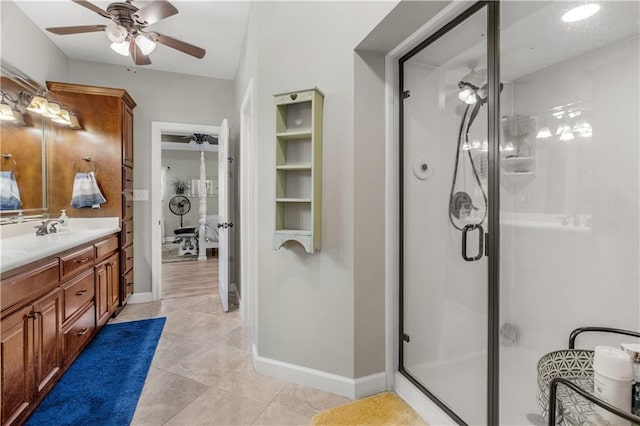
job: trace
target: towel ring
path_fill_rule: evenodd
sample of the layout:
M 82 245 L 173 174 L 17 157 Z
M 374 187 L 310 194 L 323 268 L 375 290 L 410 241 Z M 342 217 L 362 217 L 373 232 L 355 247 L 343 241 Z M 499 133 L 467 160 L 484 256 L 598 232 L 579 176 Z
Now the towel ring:
M 4 154 L 1 154 L 1 157 L 6 160 L 11 160 L 12 162 L 12 167 L 11 172 L 15 172 L 17 165 L 17 164 L 16 160 L 12 159 L 12 154 L 8 153 Z
M 97 169 L 97 164 L 93 161 L 92 161 L 91 157 L 83 157 L 82 160 L 88 163 L 93 165 L 93 170 L 90 170 L 95 173 Z M 73 164 L 74 171 L 77 172 L 78 172 L 77 165 L 78 162 L 76 160 Z

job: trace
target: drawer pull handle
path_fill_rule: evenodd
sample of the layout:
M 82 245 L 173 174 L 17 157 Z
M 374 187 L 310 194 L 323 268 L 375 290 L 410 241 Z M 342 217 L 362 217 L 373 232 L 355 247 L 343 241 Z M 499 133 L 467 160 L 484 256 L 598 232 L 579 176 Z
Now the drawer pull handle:
M 88 326 L 87 328 L 85 328 L 81 330 L 77 333 L 78 336 L 82 336 L 86 334 L 89 330 Z
M 127 287 L 133 287 L 134 283 L 132 281 L 131 283 L 127 283 Z
M 132 260 L 133 258 L 133 256 L 128 257 L 125 259 L 129 260 Z
M 79 291 L 76 293 L 76 296 L 81 296 L 87 293 L 89 291 L 86 289 Z
M 89 257 L 83 257 L 85 258 L 75 259 L 74 258 L 74 262 L 77 263 L 83 263 L 88 261 L 89 259 Z

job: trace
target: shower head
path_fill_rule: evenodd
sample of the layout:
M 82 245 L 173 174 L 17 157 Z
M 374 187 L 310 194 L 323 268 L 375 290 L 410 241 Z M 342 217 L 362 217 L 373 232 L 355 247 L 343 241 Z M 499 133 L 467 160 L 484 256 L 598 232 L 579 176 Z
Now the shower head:
M 479 100 L 480 106 L 487 102 L 488 96 L 487 89 L 489 84 L 486 84 L 481 87 L 479 87 L 469 82 L 461 81 L 457 84 L 460 91 L 458 94 L 459 99 L 469 105 L 477 104 Z M 503 83 L 500 83 L 500 91 L 501 93 L 504 87 Z

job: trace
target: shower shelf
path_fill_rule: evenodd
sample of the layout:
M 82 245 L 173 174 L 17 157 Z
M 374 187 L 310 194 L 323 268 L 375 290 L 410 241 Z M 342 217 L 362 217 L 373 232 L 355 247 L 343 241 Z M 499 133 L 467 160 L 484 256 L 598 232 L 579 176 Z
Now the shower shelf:
M 276 251 L 289 241 L 295 241 L 302 245 L 308 254 L 320 249 L 321 232 L 322 135 L 323 115 L 323 102 L 324 96 L 320 90 L 314 88 L 308 90 L 284 93 L 275 95 L 276 113 L 276 160 L 275 227 L 273 237 L 273 247 Z
M 535 174 L 536 157 L 526 156 L 528 157 L 521 157 L 501 158 L 500 163 L 502 171 L 502 176 L 525 175 L 531 175 Z

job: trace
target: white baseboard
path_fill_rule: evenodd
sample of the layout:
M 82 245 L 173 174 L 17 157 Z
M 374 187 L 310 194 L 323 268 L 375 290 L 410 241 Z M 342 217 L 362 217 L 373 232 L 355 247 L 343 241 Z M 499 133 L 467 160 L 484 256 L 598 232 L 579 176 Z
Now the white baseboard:
M 404 376 L 400 372 L 395 372 L 395 392 L 422 417 L 426 423 L 432 426 L 447 425 L 458 425 L 451 418 L 425 395 L 419 390 Z
M 339 395 L 354 399 L 359 398 L 381 392 L 386 390 L 386 386 L 385 373 L 383 372 L 355 379 L 342 376 L 294 364 L 259 356 L 254 345 L 252 349 L 255 370 L 259 373 L 297 384 L 333 393 Z
M 146 292 L 144 293 L 134 293 L 128 298 L 127 303 L 133 304 L 140 303 L 145 303 L 152 302 L 153 300 L 153 296 L 152 292 Z

